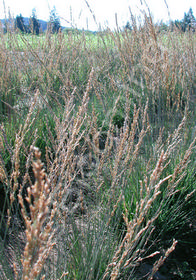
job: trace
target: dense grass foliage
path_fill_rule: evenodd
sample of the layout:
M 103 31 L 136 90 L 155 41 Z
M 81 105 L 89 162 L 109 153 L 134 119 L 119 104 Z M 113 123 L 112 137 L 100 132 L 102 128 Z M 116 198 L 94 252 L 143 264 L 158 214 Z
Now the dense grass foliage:
M 195 157 L 196 125 L 196 75 L 196 34 L 191 32 L 184 33 L 174 30 L 163 33 L 158 32 L 150 17 L 146 17 L 145 25 L 139 27 L 133 24 L 133 30 L 114 31 L 107 30 L 96 34 L 72 30 L 66 33 L 60 32 L 56 35 L 48 33 L 38 36 L 13 33 L 10 29 L 6 35 L 1 30 L 0 51 L 0 233 L 1 254 L 0 278 L 5 279 L 113 279 L 138 279 L 148 272 L 147 279 L 153 279 L 169 256 L 175 253 L 175 249 L 183 255 L 185 248 L 192 254 L 190 259 L 174 262 L 171 270 L 165 268 L 161 273 L 169 275 L 177 274 L 182 279 L 195 279 L 195 245 L 192 237 L 195 233 L 196 164 Z M 141 275 L 144 265 L 151 267 Z

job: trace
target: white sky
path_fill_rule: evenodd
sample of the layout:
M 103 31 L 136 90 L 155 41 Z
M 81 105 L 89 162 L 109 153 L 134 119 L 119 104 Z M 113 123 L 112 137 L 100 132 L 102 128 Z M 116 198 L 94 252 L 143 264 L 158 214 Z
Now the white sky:
M 71 22 L 75 26 L 86 29 L 88 24 L 88 29 L 92 30 L 96 30 L 97 26 L 94 21 L 92 14 L 86 4 L 86 0 L 0 0 L 0 18 L 4 18 L 4 2 L 7 15 L 9 8 L 13 17 L 21 13 L 25 17 L 29 17 L 32 13 L 32 9 L 35 8 L 37 16 L 40 19 L 49 20 L 49 10 L 55 6 L 58 14 L 61 18 L 61 25 L 66 26 L 70 26 L 66 21 Z M 138 15 L 140 10 L 145 8 L 144 0 L 87 0 L 96 18 L 98 25 L 99 23 L 103 27 L 109 26 L 111 28 L 116 28 L 115 17 L 116 12 L 118 16 L 118 25 L 121 27 L 127 23 L 130 19 L 129 7 L 131 7 L 133 14 Z M 196 0 L 166 0 L 169 8 L 170 14 L 172 19 L 182 19 L 184 15 L 184 12 L 188 12 L 189 8 L 191 7 L 196 18 Z M 155 21 L 160 21 L 162 18 L 165 22 L 168 21 L 168 12 L 166 7 L 165 0 L 146 0 L 147 3 L 154 17 Z M 142 1 L 144 5 L 140 5 Z

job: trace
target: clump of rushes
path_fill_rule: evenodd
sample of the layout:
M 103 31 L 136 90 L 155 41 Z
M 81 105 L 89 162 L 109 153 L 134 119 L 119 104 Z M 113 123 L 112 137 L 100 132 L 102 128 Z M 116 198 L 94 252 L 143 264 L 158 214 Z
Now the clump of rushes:
M 22 278 L 23 280 L 32 279 L 36 279 L 39 275 L 46 260 L 50 252 L 54 245 L 53 239 L 55 231 L 53 228 L 53 221 L 55 214 L 56 210 L 56 206 L 54 203 L 51 210 L 51 200 L 50 183 L 47 177 L 43 168 L 43 164 L 40 159 L 41 154 L 38 148 L 34 148 L 35 160 L 33 163 L 33 170 L 35 178 L 35 184 L 27 189 L 28 194 L 26 200 L 29 205 L 30 213 L 28 214 L 25 207 L 23 198 L 21 192 L 20 192 L 18 196 L 22 214 L 25 224 L 26 228 L 25 232 L 26 238 L 26 244 L 24 250 L 22 262 L 23 269 Z

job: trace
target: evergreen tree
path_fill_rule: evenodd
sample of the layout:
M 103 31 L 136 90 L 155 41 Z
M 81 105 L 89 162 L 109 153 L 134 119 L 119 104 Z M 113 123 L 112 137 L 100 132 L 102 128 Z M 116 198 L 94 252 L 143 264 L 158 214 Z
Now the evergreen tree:
M 191 29 L 191 31 L 195 31 L 196 27 L 196 20 L 193 14 L 193 12 L 192 8 L 190 8 L 188 14 L 186 15 L 186 19 L 187 23 L 186 21 L 187 28 L 190 32 Z
M 132 31 L 133 28 L 132 27 L 130 22 L 128 20 L 124 28 L 126 30 Z
M 26 27 L 24 23 L 24 19 L 22 15 L 21 14 L 18 16 L 16 16 L 15 23 L 15 28 L 19 29 L 21 32 L 26 32 Z
M 36 11 L 34 8 L 32 11 L 32 15 L 29 20 L 29 31 L 33 34 L 39 35 L 40 28 L 40 24 L 38 20 L 37 21 Z
M 188 12 L 189 13 L 184 13 L 184 17 L 183 20 L 180 21 L 178 20 L 175 21 L 175 26 L 177 27 L 184 32 L 188 31 L 192 31 L 194 32 L 196 28 L 196 20 L 193 14 L 192 8 L 190 8 Z
M 52 33 L 58 33 L 61 28 L 60 21 L 60 19 L 56 12 L 56 8 L 54 7 L 52 11 L 50 13 L 49 28 Z

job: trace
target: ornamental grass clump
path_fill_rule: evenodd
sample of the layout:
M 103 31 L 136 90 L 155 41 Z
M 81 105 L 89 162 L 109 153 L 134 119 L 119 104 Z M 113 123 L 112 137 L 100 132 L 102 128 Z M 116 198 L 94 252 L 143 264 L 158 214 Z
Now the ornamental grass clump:
M 140 198 L 137 202 L 133 217 L 130 221 L 129 214 L 130 210 L 127 208 L 125 198 L 124 201 L 124 208 L 123 217 L 126 227 L 126 232 L 124 237 L 117 247 L 111 263 L 108 264 L 103 279 L 113 279 L 111 280 L 119 279 L 122 275 L 126 275 L 126 270 L 128 269 L 130 275 L 134 276 L 134 270 L 139 265 L 142 260 L 151 258 L 162 253 L 159 251 L 155 251 L 148 256 L 146 255 L 148 250 L 146 247 L 153 231 L 155 230 L 156 221 L 162 213 L 162 211 L 168 211 L 167 205 L 172 198 L 179 192 L 178 187 L 179 184 L 186 175 L 186 169 L 190 159 L 194 151 L 195 147 L 196 137 L 185 152 L 184 156 L 182 155 L 178 163 L 171 173 L 167 175 L 167 171 L 171 163 L 171 157 L 180 147 L 180 143 L 182 142 L 181 135 L 182 130 L 185 123 L 185 117 L 179 126 L 167 140 L 167 144 L 163 146 L 155 167 L 150 173 L 147 165 L 147 175 L 145 176 L 143 181 L 140 181 Z M 164 262 L 171 252 L 173 252 L 178 241 L 174 240 L 172 245 L 160 259 L 155 263 L 148 279 L 151 279 L 158 269 Z M 173 217 L 174 223 L 178 216 L 176 213 L 176 217 Z

